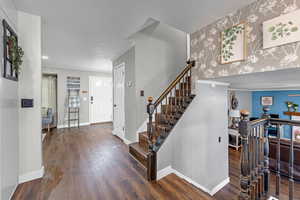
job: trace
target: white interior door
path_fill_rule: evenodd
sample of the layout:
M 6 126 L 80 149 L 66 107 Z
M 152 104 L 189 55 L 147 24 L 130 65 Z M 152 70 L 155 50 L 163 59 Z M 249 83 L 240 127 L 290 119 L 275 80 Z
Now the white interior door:
M 124 93 L 125 79 L 125 64 L 123 63 L 114 69 L 114 110 L 113 108 L 114 114 L 114 120 L 113 125 L 114 123 L 114 128 L 113 133 L 122 139 L 124 139 L 125 133 L 125 112 L 124 101 L 124 97 L 125 91 Z
M 107 122 L 112 121 L 112 78 L 108 77 L 104 77 L 90 76 L 89 78 L 90 96 L 89 94 L 90 106 L 90 122 L 92 123 L 96 123 Z

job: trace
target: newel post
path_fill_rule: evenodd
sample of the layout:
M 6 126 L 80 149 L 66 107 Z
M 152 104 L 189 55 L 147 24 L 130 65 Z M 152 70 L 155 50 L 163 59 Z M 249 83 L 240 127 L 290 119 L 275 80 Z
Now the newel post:
M 262 118 L 267 119 L 268 119 L 268 124 L 267 122 L 264 126 L 264 167 L 263 171 L 264 175 L 264 195 L 267 196 L 268 196 L 269 190 L 270 177 L 269 162 L 269 141 L 268 128 L 270 125 L 270 116 L 268 112 L 269 112 L 270 108 L 267 106 L 263 107 L 263 112 Z
M 148 162 L 147 171 L 147 176 L 149 181 L 153 181 L 156 180 L 156 173 L 157 169 L 156 162 L 156 153 L 153 148 L 154 147 L 153 140 L 153 133 L 154 135 L 153 128 L 153 116 L 154 110 L 153 97 L 148 97 L 148 99 L 147 112 L 149 116 L 148 127 L 147 125 L 148 143 L 148 151 L 147 158 Z
M 186 64 L 187 62 L 187 64 L 191 64 L 193 68 L 196 64 L 196 61 L 194 60 L 187 60 Z
M 247 200 L 250 199 L 250 172 L 249 153 L 249 143 L 248 141 L 250 133 L 250 125 L 249 118 L 248 118 L 250 113 L 246 110 L 241 110 L 241 120 L 239 124 L 239 130 L 241 137 L 241 146 L 242 144 L 241 153 L 241 179 L 240 177 L 241 192 L 239 198 L 239 199 L 243 200 Z

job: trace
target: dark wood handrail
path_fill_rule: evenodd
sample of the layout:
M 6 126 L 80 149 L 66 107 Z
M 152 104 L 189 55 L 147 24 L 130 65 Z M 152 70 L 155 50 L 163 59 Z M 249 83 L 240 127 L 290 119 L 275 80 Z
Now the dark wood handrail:
M 250 121 L 250 125 L 251 127 L 255 127 L 261 125 L 262 125 L 268 122 L 268 119 L 255 119 L 257 120 Z
M 271 118 L 270 121 L 271 124 L 287 125 L 294 126 L 300 126 L 300 121 L 293 120 L 289 120 L 281 119 Z
M 279 119 L 275 118 L 272 118 L 268 119 L 259 119 L 251 121 L 250 120 L 250 125 L 252 128 L 266 123 L 269 122 L 274 125 L 285 125 L 296 126 L 300 126 L 300 121 L 292 120 Z
M 164 90 L 164 91 L 161 95 L 155 102 L 153 105 L 154 105 L 154 109 L 157 108 L 157 107 L 165 98 L 172 90 L 178 83 L 188 72 L 191 68 L 195 66 L 195 61 L 187 61 L 187 65 L 184 69 L 168 87 L 168 88 Z

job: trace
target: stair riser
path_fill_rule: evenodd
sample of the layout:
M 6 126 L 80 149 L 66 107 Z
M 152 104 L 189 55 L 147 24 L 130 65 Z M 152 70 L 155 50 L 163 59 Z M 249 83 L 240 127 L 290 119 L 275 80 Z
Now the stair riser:
M 142 155 L 137 151 L 133 148 L 131 146 L 129 149 L 129 153 L 138 161 L 146 168 L 147 168 L 147 158 L 144 158 L 143 155 Z
M 148 137 L 144 136 L 146 135 L 140 134 L 139 137 L 139 143 L 143 148 L 147 149 L 148 147 Z

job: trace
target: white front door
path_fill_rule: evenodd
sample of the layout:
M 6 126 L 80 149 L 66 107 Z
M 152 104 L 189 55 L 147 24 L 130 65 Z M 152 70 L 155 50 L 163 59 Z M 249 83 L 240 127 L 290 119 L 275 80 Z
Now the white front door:
M 90 76 L 89 79 L 89 87 L 90 93 L 89 91 L 90 111 L 90 123 L 95 123 L 108 122 L 112 121 L 112 78 L 108 77 L 104 77 Z
M 125 91 L 124 93 L 125 79 L 125 65 L 124 63 L 114 68 L 114 117 L 113 125 L 114 127 L 113 133 L 122 139 L 124 139 L 125 135 L 125 112 L 124 101 L 124 97 Z

